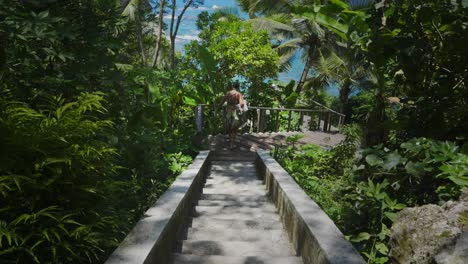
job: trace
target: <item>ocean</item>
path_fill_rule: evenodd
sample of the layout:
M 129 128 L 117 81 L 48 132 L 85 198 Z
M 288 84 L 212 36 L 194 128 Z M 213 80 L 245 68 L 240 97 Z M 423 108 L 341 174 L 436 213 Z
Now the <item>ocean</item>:
M 176 41 L 176 49 L 179 51 L 183 51 L 183 46 L 193 40 L 199 40 L 198 36 L 199 32 L 196 26 L 196 21 L 199 14 L 204 11 L 211 13 L 218 9 L 227 7 L 237 9 L 238 15 L 244 19 L 248 19 L 248 15 L 240 10 L 235 0 L 205 0 L 203 5 L 197 8 L 190 8 L 187 10 L 181 23 Z M 291 80 L 299 81 L 305 63 L 300 58 L 299 54 L 296 55 L 293 61 L 291 69 L 287 72 L 281 72 L 278 76 L 278 80 L 284 83 L 288 83 Z M 184 0 L 177 0 L 178 9 L 176 14 L 179 14 L 184 4 Z M 336 88 L 330 88 L 326 90 L 332 95 L 337 95 L 338 92 Z M 170 21 L 170 15 L 165 15 L 166 23 Z

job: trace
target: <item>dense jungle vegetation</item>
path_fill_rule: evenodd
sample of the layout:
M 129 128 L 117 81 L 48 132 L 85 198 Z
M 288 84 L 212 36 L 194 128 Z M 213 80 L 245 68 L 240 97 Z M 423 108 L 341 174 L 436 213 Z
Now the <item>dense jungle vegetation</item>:
M 361 0 L 310 0 L 236 1 L 250 18 L 245 21 L 230 9 L 221 9 L 214 13 L 202 12 L 197 21 L 199 40 L 186 45 L 183 52 L 176 52 L 177 34 L 186 9 L 203 6 L 204 0 L 165 1 L 131 0 L 0 0 L 0 263 L 102 263 L 146 210 L 190 162 L 198 150 L 192 142 L 195 133 L 194 108 L 199 103 L 214 105 L 219 101 L 230 81 L 240 78 L 243 92 L 251 105 L 311 108 L 316 100 L 346 114 L 347 125 L 341 129 L 348 138 L 332 150 L 323 150 L 316 146 L 291 146 L 275 150 L 273 154 L 312 198 L 324 209 L 370 263 L 388 263 L 390 228 L 399 210 L 406 207 L 457 199 L 462 189 L 468 187 L 468 91 L 466 84 L 468 73 L 468 3 L 463 0 L 405 0 L 383 1 Z M 294 56 L 301 56 L 305 65 L 301 78 L 288 84 L 275 81 L 279 71 L 289 71 Z M 207 120 L 208 131 L 220 130 L 221 120 Z M 325 90 L 330 85 L 339 88 L 338 98 L 326 94 Z

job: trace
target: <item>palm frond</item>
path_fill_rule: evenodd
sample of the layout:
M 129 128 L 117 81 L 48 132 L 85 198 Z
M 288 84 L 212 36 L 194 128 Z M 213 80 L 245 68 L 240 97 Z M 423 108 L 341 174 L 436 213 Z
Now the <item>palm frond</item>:
M 266 30 L 272 38 L 276 39 L 281 41 L 292 37 L 294 33 L 294 29 L 293 27 L 281 22 L 275 20 L 271 18 L 254 18 L 256 19 L 251 19 L 248 21 L 252 26 L 254 30 L 258 31 L 262 30 Z
M 224 7 L 220 9 L 218 9 L 212 14 L 220 21 L 226 21 L 233 22 L 231 21 L 241 20 L 241 18 L 239 16 L 239 14 L 236 8 L 232 7 Z
M 129 0 L 122 12 L 122 16 L 129 17 L 129 19 L 133 21 L 135 18 L 140 0 Z

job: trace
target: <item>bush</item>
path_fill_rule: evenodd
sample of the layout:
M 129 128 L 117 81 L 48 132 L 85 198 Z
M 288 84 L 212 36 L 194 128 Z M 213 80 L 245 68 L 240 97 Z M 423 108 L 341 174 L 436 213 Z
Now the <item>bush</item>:
M 415 138 L 400 144 L 377 145 L 373 147 L 356 151 L 360 134 L 356 128 L 347 127 L 343 130 L 348 137 L 331 151 L 322 150 L 319 146 L 307 145 L 299 148 L 291 147 L 275 149 L 273 155 L 312 199 L 317 202 L 367 259 L 371 263 L 385 263 L 389 261 L 388 254 L 390 249 L 388 245 L 392 223 L 397 219 L 399 211 L 407 206 L 417 206 L 429 203 L 442 203 L 447 200 L 459 198 L 462 188 L 468 187 L 468 156 L 460 151 L 459 147 L 454 143 L 437 141 L 421 138 Z
M 108 207 L 115 191 L 124 191 L 117 185 L 108 186 L 119 168 L 114 161 L 116 151 L 108 144 L 108 136 L 112 128 L 112 122 L 96 118 L 106 112 L 102 105 L 103 99 L 100 94 L 82 93 L 76 101 L 68 103 L 61 97 L 50 98 L 47 103 L 37 111 L 20 102 L 1 100 L 0 107 L 0 133 L 1 137 L 0 156 L 0 192 L 2 203 L 0 214 L 0 254 L 3 261 L 19 263 L 44 262 L 91 262 L 99 258 L 104 248 L 113 246 L 114 241 L 107 238 L 119 236 L 115 233 L 121 229 L 121 224 L 113 212 L 115 208 Z

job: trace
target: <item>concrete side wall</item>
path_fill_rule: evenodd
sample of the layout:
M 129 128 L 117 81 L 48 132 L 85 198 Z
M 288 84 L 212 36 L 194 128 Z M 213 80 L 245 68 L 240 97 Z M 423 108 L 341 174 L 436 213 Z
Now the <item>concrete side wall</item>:
M 314 201 L 310 199 L 289 174 L 271 157 L 267 151 L 260 151 L 257 153 L 256 164 L 260 178 L 265 182 L 270 196 L 278 209 L 282 221 L 286 229 L 298 255 L 302 256 L 304 263 L 309 263 L 320 264 L 324 263 L 336 264 L 359 263 L 366 263 L 363 259 L 332 221 Z
M 136 225 L 121 244 L 104 264 L 137 264 L 158 263 L 162 264 L 170 262 L 170 256 L 177 242 L 182 235 L 184 227 L 184 221 L 189 217 L 194 204 L 199 198 L 203 185 L 205 176 L 207 175 L 209 167 L 209 160 L 208 162 L 209 151 L 202 151 L 194 160 L 192 164 L 183 172 L 171 186 L 145 214 Z

